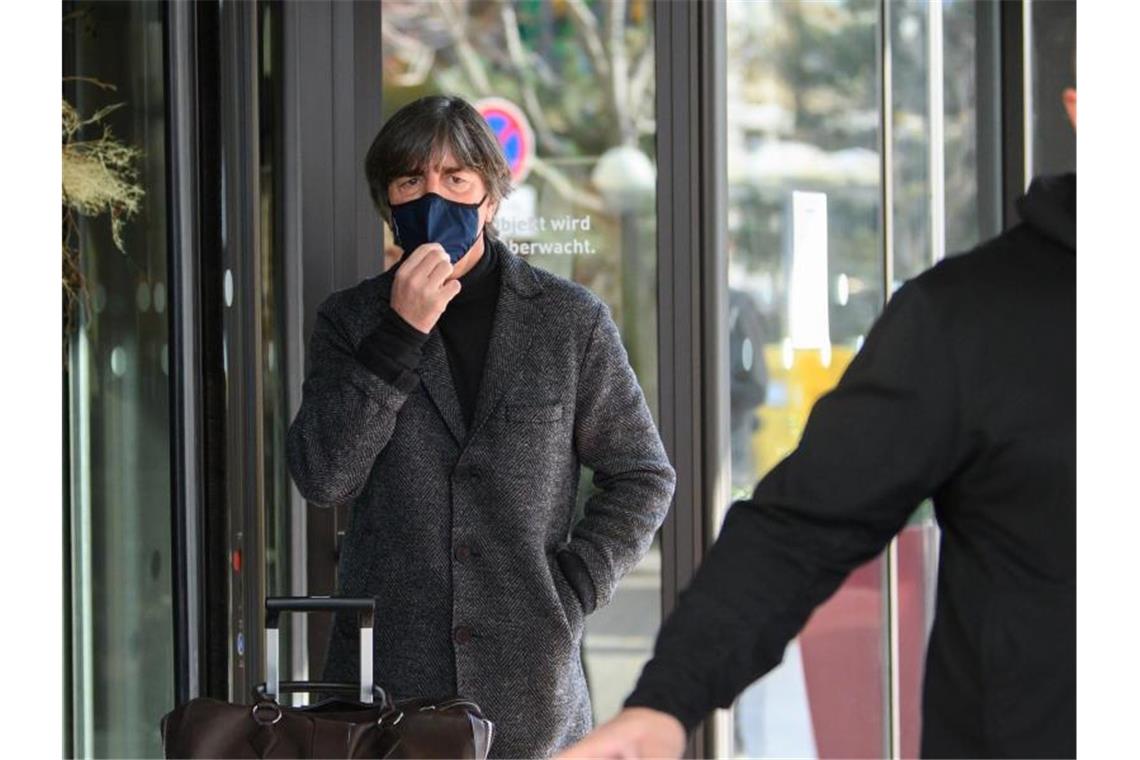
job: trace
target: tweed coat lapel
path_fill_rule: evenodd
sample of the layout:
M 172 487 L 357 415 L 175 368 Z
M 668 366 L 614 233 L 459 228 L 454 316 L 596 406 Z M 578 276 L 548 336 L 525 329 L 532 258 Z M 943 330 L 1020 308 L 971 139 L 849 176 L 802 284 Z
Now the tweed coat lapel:
M 424 346 L 418 373 L 427 393 L 439 411 L 444 421 L 460 448 L 464 446 L 467 439 L 467 428 L 455 388 L 445 347 L 438 328 L 434 328 Z
M 454 386 L 446 353 L 438 328 L 433 328 L 422 350 L 421 360 L 417 372 L 428 396 L 436 407 L 458 446 L 463 447 L 467 437 L 467 428 Z M 395 270 L 389 270 L 377 279 L 378 297 L 385 302 L 390 304 L 392 282 Z
M 514 380 L 520 363 L 517 358 L 528 349 L 543 313 L 537 296 L 542 293 L 542 288 L 529 265 L 503 247 L 499 251 L 502 267 L 500 289 L 470 434 L 474 435 L 488 419 Z M 463 449 L 470 437 L 454 385 L 446 350 L 437 326 L 432 331 L 424 346 L 421 361 L 417 372 L 425 389 L 457 443 Z M 391 270 L 378 279 L 379 296 L 389 303 L 392 279 Z
M 543 290 L 529 265 L 504 249 L 500 250 L 502 265 L 500 291 L 481 380 L 469 439 L 474 438 L 513 383 L 521 363 L 519 359 L 528 349 L 543 315 L 538 296 Z

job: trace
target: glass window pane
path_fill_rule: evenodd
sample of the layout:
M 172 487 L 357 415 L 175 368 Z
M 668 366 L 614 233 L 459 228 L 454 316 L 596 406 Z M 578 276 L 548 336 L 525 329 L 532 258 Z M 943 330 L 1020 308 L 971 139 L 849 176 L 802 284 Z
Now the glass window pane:
M 974 2 L 929 3 L 922 0 L 905 0 L 891 4 L 892 25 L 894 210 L 893 227 L 894 287 L 920 274 L 943 257 L 970 250 L 978 242 L 978 199 L 976 71 L 977 8 Z M 939 532 L 929 501 L 919 507 L 897 540 L 898 571 L 899 735 L 903 757 L 918 756 L 921 732 L 921 682 L 936 588 Z
M 656 254 L 653 27 L 648 0 L 624 3 L 588 2 L 572 9 L 569 3 L 522 0 L 500 3 L 451 3 L 387 0 L 383 2 L 384 118 L 409 102 L 428 93 L 453 93 L 474 102 L 496 97 L 509 101 L 505 118 L 484 110 L 503 143 L 509 160 L 518 156 L 527 167 L 498 214 L 496 225 L 512 250 L 533 264 L 587 286 L 609 304 L 652 412 L 657 413 Z M 651 651 L 660 618 L 660 554 L 657 541 L 646 559 L 622 581 L 611 604 L 587 619 L 584 655 L 597 720 L 605 720 L 619 709 Z M 588 471 L 579 488 L 579 509 L 591 490 Z M 531 130 L 515 131 L 514 108 L 523 114 Z M 535 144 L 533 157 L 527 162 L 527 142 Z M 609 17 L 617 9 L 625 10 L 622 19 Z
M 64 96 L 84 121 L 112 104 L 123 104 L 100 119 L 64 137 L 65 212 L 65 231 L 69 222 L 79 275 L 67 366 L 71 549 L 71 640 L 73 748 L 76 755 L 102 757 L 159 757 L 159 718 L 172 707 L 174 666 L 172 621 L 169 373 L 165 172 L 164 24 L 161 4 L 107 2 L 64 5 L 64 73 Z M 89 172 L 100 137 L 139 153 L 128 162 L 138 172 L 120 171 L 116 180 L 106 174 Z M 113 234 L 112 215 L 123 214 L 132 185 L 140 189 L 138 214 L 124 216 L 119 247 Z M 98 198 L 115 197 L 114 210 L 98 205 Z
M 894 207 L 893 211 L 894 287 L 922 272 L 932 264 L 933 230 L 932 165 L 935 161 L 931 142 L 932 130 L 937 127 L 930 120 L 930 30 L 928 4 L 925 0 L 904 0 L 890 5 L 892 68 L 892 147 Z
M 290 348 L 286 336 L 285 229 L 282 220 L 284 171 L 283 162 L 283 104 L 282 29 L 284 8 L 280 3 L 259 1 L 257 10 L 258 44 L 259 214 L 259 243 L 261 287 L 261 341 L 259 356 L 261 364 L 264 449 L 263 475 L 266 506 L 265 543 L 265 579 L 267 596 L 288 596 L 304 594 L 305 555 L 295 553 L 295 543 L 303 539 L 305 526 L 295 519 L 293 491 L 286 464 L 285 443 L 290 416 L 286 405 L 287 372 Z M 280 628 L 280 673 L 283 680 L 302 680 L 308 675 L 306 646 L 308 625 L 315 616 L 295 616 Z M 308 695 L 289 695 L 295 705 L 308 702 Z
M 938 567 L 940 533 L 934 518 L 931 503 L 926 501 L 897 538 L 899 628 L 898 635 L 900 706 L 900 738 L 903 757 L 918 757 L 921 735 L 922 682 L 927 645 L 933 620 Z
M 1025 42 L 1031 46 L 1031 68 L 1027 75 L 1030 79 L 1032 91 L 1031 107 L 1032 113 L 1031 134 L 1026 137 L 1032 140 L 1032 174 L 1037 175 L 1071 172 L 1076 170 L 1076 136 L 1061 101 L 1063 89 L 1076 86 L 1076 4 L 1074 0 L 1052 0 L 1045 2 L 1026 0 L 1030 17 L 1031 39 Z
M 951 255 L 969 250 L 981 241 L 980 220 L 996 214 L 996 209 L 984 209 L 980 207 L 978 152 L 978 56 L 977 45 L 978 3 L 974 0 L 947 0 L 941 4 L 943 93 L 943 119 L 944 215 L 945 253 Z
M 727 103 L 729 344 L 733 491 L 736 498 L 748 496 L 758 479 L 796 446 L 813 403 L 837 382 L 883 303 L 877 44 L 879 9 L 877 2 L 788 3 L 731 1 L 727 5 Z M 817 610 L 798 639 L 789 646 L 783 664 L 745 691 L 734 706 L 733 753 L 742 757 L 881 757 L 885 752 L 883 562 L 879 558 L 854 572 L 831 600 Z

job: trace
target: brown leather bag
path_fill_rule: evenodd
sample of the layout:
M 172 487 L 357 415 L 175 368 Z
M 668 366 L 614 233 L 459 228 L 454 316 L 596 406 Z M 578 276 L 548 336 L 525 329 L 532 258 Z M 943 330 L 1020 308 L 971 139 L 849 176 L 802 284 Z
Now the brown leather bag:
M 165 758 L 452 758 L 487 760 L 493 734 L 493 724 L 483 717 L 478 705 L 464 698 L 391 700 L 383 689 L 372 684 L 372 630 L 374 599 L 312 598 L 271 598 L 267 600 L 267 682 L 255 688 L 252 704 L 235 704 L 209 698 L 200 698 L 184 703 L 163 717 L 161 727 Z M 337 610 L 356 609 L 361 615 L 361 685 L 302 681 L 281 683 L 278 679 L 278 618 L 281 611 Z M 319 693 L 354 692 L 359 699 L 332 697 L 304 707 L 284 706 L 276 698 L 282 693 L 303 692 Z

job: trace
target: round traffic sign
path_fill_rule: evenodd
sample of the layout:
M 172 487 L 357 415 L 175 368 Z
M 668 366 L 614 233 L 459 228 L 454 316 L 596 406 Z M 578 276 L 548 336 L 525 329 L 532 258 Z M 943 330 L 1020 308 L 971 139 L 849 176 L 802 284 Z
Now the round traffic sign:
M 477 101 L 474 105 L 481 115 L 485 118 L 499 142 L 511 172 L 512 181 L 516 185 L 520 184 L 529 173 L 535 152 L 535 143 L 533 133 L 525 114 L 517 105 L 503 98 L 488 98 Z

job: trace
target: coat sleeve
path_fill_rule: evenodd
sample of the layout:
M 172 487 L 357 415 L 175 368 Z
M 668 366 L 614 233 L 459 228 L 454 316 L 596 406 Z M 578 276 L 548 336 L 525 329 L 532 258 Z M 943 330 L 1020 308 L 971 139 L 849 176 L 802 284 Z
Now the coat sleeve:
M 287 433 L 287 460 L 290 472 L 300 492 L 306 499 L 325 506 L 336 506 L 354 500 L 363 490 L 375 461 L 391 437 L 399 411 L 408 396 L 407 392 L 369 370 L 356 356 L 357 348 L 336 322 L 330 302 L 326 301 L 319 309 L 309 347 L 310 367 L 303 384 L 301 406 Z
M 728 707 L 741 690 L 781 662 L 786 645 L 802 628 L 811 612 L 831 595 L 852 570 L 878 555 L 923 500 L 949 479 L 965 455 L 956 388 L 952 336 L 937 325 L 925 294 L 914 285 L 906 285 L 896 294 L 834 391 L 820 399 L 813 409 L 798 448 L 758 484 L 750 500 L 736 502 L 729 511 L 718 538 L 659 635 L 653 658 L 646 666 L 626 706 L 644 706 L 670 713 L 691 730 L 715 707 Z
M 669 463 L 658 432 L 615 325 L 605 305 L 600 303 L 580 372 L 574 425 L 575 447 L 580 463 L 593 470 L 593 482 L 598 490 L 585 502 L 584 517 L 575 525 L 567 550 L 583 564 L 593 585 L 593 606 L 600 607 L 609 602 L 618 581 L 645 555 L 670 506 L 675 484 L 675 472 Z

